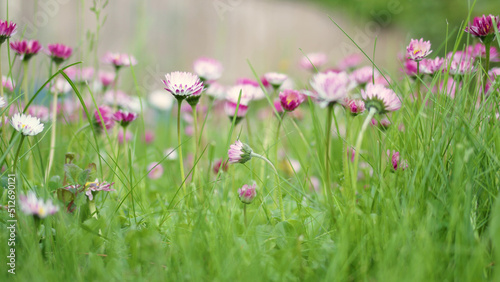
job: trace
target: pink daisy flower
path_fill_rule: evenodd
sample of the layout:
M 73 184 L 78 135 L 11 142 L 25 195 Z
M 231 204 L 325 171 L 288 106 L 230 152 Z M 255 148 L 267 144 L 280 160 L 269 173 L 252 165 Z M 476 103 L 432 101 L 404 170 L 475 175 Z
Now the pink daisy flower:
M 192 95 L 199 95 L 203 90 L 203 83 L 198 76 L 188 72 L 181 72 L 177 71 L 165 75 L 165 80 L 162 81 L 166 87 L 164 88 L 173 95 L 177 100 L 182 100 Z
M 0 45 L 4 43 L 7 39 L 16 34 L 17 30 L 17 26 L 15 23 L 6 21 L 0 20 Z
M 162 177 L 164 172 L 164 169 L 162 165 L 158 163 L 154 162 L 152 163 L 150 163 L 147 168 L 147 171 L 149 171 L 148 176 L 148 178 L 153 179 L 158 179 Z
M 399 98 L 394 91 L 385 87 L 381 85 L 368 84 L 365 90 L 361 90 L 361 95 L 365 102 L 365 109 L 375 108 L 378 114 L 382 114 L 393 111 L 395 111 L 401 108 L 401 102 Z
M 341 101 L 346 98 L 348 94 L 355 86 L 355 85 L 349 77 L 349 75 L 345 72 L 333 73 L 335 72 L 329 72 L 327 73 L 319 73 L 315 75 L 312 79 L 310 83 L 312 87 L 316 92 L 315 97 L 322 102 L 331 103 L 335 103 Z
M 72 54 L 72 48 L 62 44 L 49 44 L 48 46 L 48 50 L 46 50 L 46 52 L 52 59 L 56 64 L 59 64 L 68 59 Z
M 493 22 L 494 19 L 496 26 L 497 24 L 497 29 L 500 29 L 500 23 L 499 18 L 492 15 L 487 16 L 483 15 L 483 16 L 474 18 L 472 23 L 467 27 L 465 28 L 465 32 L 469 33 L 474 36 L 479 38 L 483 43 L 490 43 L 495 37 L 495 30 Z
M 222 75 L 224 69 L 222 63 L 215 59 L 205 57 L 201 57 L 195 61 L 193 65 L 194 73 L 200 77 L 202 81 L 211 81 L 219 79 Z
M 279 94 L 279 98 L 281 103 L 282 108 L 286 111 L 292 111 L 296 109 L 305 99 L 305 97 L 300 91 L 287 89 L 285 90 L 284 90 Z
M 113 115 L 114 120 L 118 123 L 123 127 L 127 127 L 130 123 L 131 122 L 135 120 L 138 116 L 136 113 L 119 110 Z
M 99 107 L 98 108 L 94 113 L 94 116 L 97 127 L 98 126 L 104 129 L 104 128 L 108 130 L 114 127 L 114 123 L 115 125 L 113 111 L 110 107 L 104 105 Z M 102 115 L 102 120 L 101 118 Z
M 420 40 L 412 39 L 407 47 L 407 57 L 412 60 L 417 61 L 419 61 L 426 57 L 431 53 L 432 53 L 430 41 L 424 41 L 422 37 Z
M 41 219 L 54 214 L 60 209 L 53 204 L 51 198 L 46 201 L 37 198 L 34 192 L 29 191 L 27 195 L 20 194 L 19 200 L 20 207 L 22 212 L 28 215 L 32 215 L 36 217 Z
M 314 70 L 314 68 L 319 69 L 327 63 L 328 59 L 327 55 L 323 53 L 310 53 L 303 57 L 302 57 L 299 63 L 301 68 L 307 70 Z
M 122 67 L 127 67 L 136 65 L 137 63 L 136 59 L 132 56 L 128 54 L 122 53 L 117 53 L 107 52 L 102 59 L 102 62 L 108 64 L 112 65 L 117 69 L 121 68 Z
M 31 41 L 21 40 L 23 41 L 19 41 L 11 42 L 10 45 L 11 49 L 17 53 L 20 56 L 21 60 L 25 60 L 25 61 L 29 60 L 32 56 L 36 55 L 42 48 L 41 44 L 36 40 L 29 40 Z
M 252 157 L 252 150 L 247 144 L 240 142 L 242 141 L 237 140 L 234 144 L 231 145 L 229 151 L 228 149 L 229 162 L 230 164 L 239 163 L 245 163 L 251 159 Z

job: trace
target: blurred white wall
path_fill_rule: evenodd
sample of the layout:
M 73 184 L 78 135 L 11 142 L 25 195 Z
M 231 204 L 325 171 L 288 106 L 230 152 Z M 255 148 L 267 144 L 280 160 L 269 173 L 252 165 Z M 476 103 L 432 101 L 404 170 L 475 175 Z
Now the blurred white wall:
M 154 83 L 158 81 L 154 77 L 173 70 L 190 70 L 192 61 L 200 56 L 211 56 L 223 61 L 226 71 L 222 82 L 229 84 L 239 77 L 252 75 L 246 61 L 250 60 L 259 73 L 270 71 L 285 71 L 302 78 L 308 77 L 306 72 L 297 69 L 297 61 L 302 55 L 300 48 L 306 53 L 320 51 L 329 54 L 332 66 L 348 52 L 354 50 L 350 41 L 329 19 L 328 14 L 338 23 L 372 56 L 374 38 L 378 35 L 376 62 L 384 67 L 396 64 L 396 53 L 404 44 L 404 37 L 394 31 L 383 31 L 381 24 L 357 22 L 344 16 L 342 11 L 326 10 L 303 1 L 205 0 L 111 0 L 100 16 L 106 16 L 107 20 L 101 30 L 98 44 L 99 57 L 107 50 L 132 53 L 139 61 L 137 68 L 140 83 Z M 86 33 L 96 31 L 96 17 L 90 10 L 92 0 L 9 0 L 9 18 L 19 24 L 18 38 L 24 33 L 26 38 L 37 39 L 44 45 L 58 42 L 77 47 L 79 51 L 73 59 L 83 59 L 86 64 L 92 65 L 94 56 L 88 56 L 89 42 Z M 0 0 L 0 18 L 5 19 L 6 0 Z

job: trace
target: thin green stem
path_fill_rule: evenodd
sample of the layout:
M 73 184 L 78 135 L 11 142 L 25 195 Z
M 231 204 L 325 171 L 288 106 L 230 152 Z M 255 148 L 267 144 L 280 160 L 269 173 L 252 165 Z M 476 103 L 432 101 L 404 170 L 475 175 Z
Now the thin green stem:
M 21 135 L 21 139 L 16 152 L 12 169 L 15 175 L 16 171 L 16 167 L 18 160 L 20 151 L 22 147 L 23 142 L 25 138 L 25 135 Z
M 333 196 L 332 193 L 330 185 L 330 180 L 331 182 L 330 175 L 330 150 L 331 132 L 332 122 L 333 110 L 334 104 L 330 104 L 328 105 L 326 121 L 325 127 L 326 125 L 325 133 L 326 131 L 325 150 L 325 182 L 324 186 L 325 192 L 328 198 L 329 203 L 331 204 Z
M 185 177 L 183 161 L 182 147 L 181 132 L 180 119 L 181 121 L 181 105 L 183 100 L 181 99 L 177 99 L 178 103 L 177 122 L 177 135 L 178 139 L 179 155 L 179 161 L 181 176 L 182 187 L 184 190 L 186 196 L 187 194 L 186 187 L 184 181 L 185 183 Z
M 57 109 L 58 93 L 57 89 L 55 89 L 53 94 L 52 111 L 52 118 L 51 137 L 50 148 L 49 159 L 47 168 L 45 176 L 45 179 L 48 179 L 53 164 L 55 151 L 56 141 L 56 137 L 57 137 L 56 133 L 57 117 Z
M 486 86 L 488 82 L 488 75 L 490 63 L 490 49 L 491 43 L 486 43 L 484 44 L 486 51 L 486 64 L 484 72 L 483 81 L 483 91 L 481 94 L 480 102 L 482 102 L 486 93 Z
M 358 166 L 360 154 L 360 150 L 364 134 L 371 120 L 376 113 L 377 112 L 375 108 L 371 107 L 367 116 L 363 124 L 360 132 L 359 132 L 355 146 L 355 151 L 354 168 L 352 176 L 351 174 L 352 185 L 353 189 L 352 188 L 353 196 L 354 196 L 357 190 L 357 182 Z
M 194 160 L 197 160 L 199 151 L 198 150 L 199 146 L 198 131 L 198 126 L 197 109 L 196 105 L 193 105 L 192 108 L 194 124 L 195 133 L 194 131 L 195 147 L 195 153 Z M 196 181 L 197 177 L 197 166 L 195 163 L 192 172 L 192 178 L 193 182 Z M 203 189 L 200 189 L 200 194 L 202 190 Z
M 24 94 L 25 106 L 27 106 L 29 102 L 29 94 L 28 89 L 29 91 L 28 82 L 28 62 L 29 61 L 25 60 L 23 62 L 23 86 Z
M 421 85 L 420 76 L 420 61 L 416 61 L 417 63 L 417 87 L 416 100 L 415 100 L 418 107 L 420 100 L 420 83 Z
M 255 157 L 263 160 L 269 164 L 272 168 L 274 171 L 276 175 L 277 185 L 277 190 L 278 202 L 280 210 L 282 222 L 283 221 L 287 220 L 286 219 L 285 215 L 281 189 L 280 177 L 278 172 L 274 165 L 266 158 L 263 156 L 252 152 L 251 155 L 251 157 Z
M 249 226 L 247 224 L 247 204 L 242 204 L 244 205 L 243 207 L 244 219 L 245 227 Z

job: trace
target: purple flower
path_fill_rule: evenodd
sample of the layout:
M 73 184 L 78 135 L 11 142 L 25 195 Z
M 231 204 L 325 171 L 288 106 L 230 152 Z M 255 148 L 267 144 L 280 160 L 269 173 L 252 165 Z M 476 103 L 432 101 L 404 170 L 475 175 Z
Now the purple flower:
M 407 47 L 407 57 L 412 60 L 417 61 L 419 61 L 428 56 L 432 51 L 431 49 L 430 51 L 431 45 L 430 41 L 424 41 L 422 37 L 420 40 L 412 39 Z
M 97 125 L 104 129 L 104 128 L 108 130 L 112 128 L 113 128 L 115 121 L 114 123 L 114 119 L 113 110 L 109 107 L 104 105 L 99 107 L 98 108 L 94 113 L 95 120 Z M 101 118 L 102 115 L 102 120 Z
M 365 90 L 361 90 L 361 94 L 365 102 L 366 109 L 375 108 L 379 114 L 383 114 L 391 111 L 395 111 L 401 108 L 401 102 L 399 98 L 396 93 L 392 90 L 387 88 L 382 85 L 372 84 L 368 84 Z
M 353 71 L 350 75 L 351 80 L 358 84 L 363 86 L 367 84 L 367 83 L 371 83 L 373 79 L 378 77 L 380 75 L 377 70 L 374 70 L 373 67 L 367 66 L 360 68 Z
M 48 49 L 46 52 L 52 59 L 56 64 L 59 64 L 68 59 L 72 54 L 72 48 L 69 47 L 62 44 L 50 44 L 48 45 Z
M 104 71 L 100 71 L 98 74 L 99 79 L 103 87 L 108 87 L 113 85 L 115 78 L 115 73 L 111 72 Z
M 11 22 L 4 21 L 0 20 L 0 45 L 7 39 L 9 38 L 15 34 L 17 30 L 17 27 L 15 23 Z
M 46 201 L 37 198 L 34 192 L 30 191 L 27 195 L 20 195 L 20 200 L 19 204 L 22 212 L 28 215 L 32 215 L 41 219 L 47 217 L 48 215 L 52 215 L 56 213 L 59 209 L 58 207 L 54 205 L 50 199 Z
M 21 60 L 25 60 L 25 61 L 29 60 L 32 56 L 36 55 L 42 48 L 41 44 L 36 40 L 31 40 L 29 41 L 23 40 L 21 41 L 11 42 L 10 45 L 11 49 L 13 50 L 20 56 Z
M 114 120 L 119 123 L 122 127 L 126 127 L 128 126 L 130 122 L 134 121 L 137 117 L 138 116 L 136 113 L 119 110 L 113 115 Z
M 238 190 L 239 200 L 245 204 L 250 204 L 255 199 L 256 195 L 256 185 L 254 182 L 254 184 L 250 186 L 245 184 L 239 189 Z
M 300 91 L 294 90 L 286 89 L 279 94 L 279 98 L 281 103 L 282 108 L 286 111 L 292 111 L 296 109 L 305 99 L 305 97 Z
M 493 21 L 494 19 L 498 29 L 500 29 L 500 25 L 499 18 L 492 15 L 486 16 L 484 15 L 480 17 L 475 17 L 473 21 L 469 26 L 465 28 L 465 32 L 469 33 L 474 36 L 479 38 L 483 43 L 488 43 L 492 42 L 495 36 L 495 30 Z
M 176 98 L 181 100 L 186 98 L 192 95 L 199 95 L 203 90 L 203 83 L 198 76 L 188 72 L 180 72 L 178 71 L 167 74 L 164 81 L 163 82 L 166 87 L 164 88 Z
M 244 163 L 248 161 L 252 158 L 252 150 L 248 145 L 241 142 L 241 141 L 237 140 L 234 144 L 231 145 L 229 151 L 228 149 L 229 163 L 233 164 L 236 163 Z

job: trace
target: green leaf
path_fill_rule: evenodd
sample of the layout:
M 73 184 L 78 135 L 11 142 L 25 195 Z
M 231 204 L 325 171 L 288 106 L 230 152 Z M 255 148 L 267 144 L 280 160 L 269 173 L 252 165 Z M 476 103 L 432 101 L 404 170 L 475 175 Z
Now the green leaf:
M 64 166 L 64 170 L 66 174 L 68 181 L 69 184 L 79 184 L 79 178 L 80 174 L 84 171 L 81 168 L 74 164 L 65 164 Z

